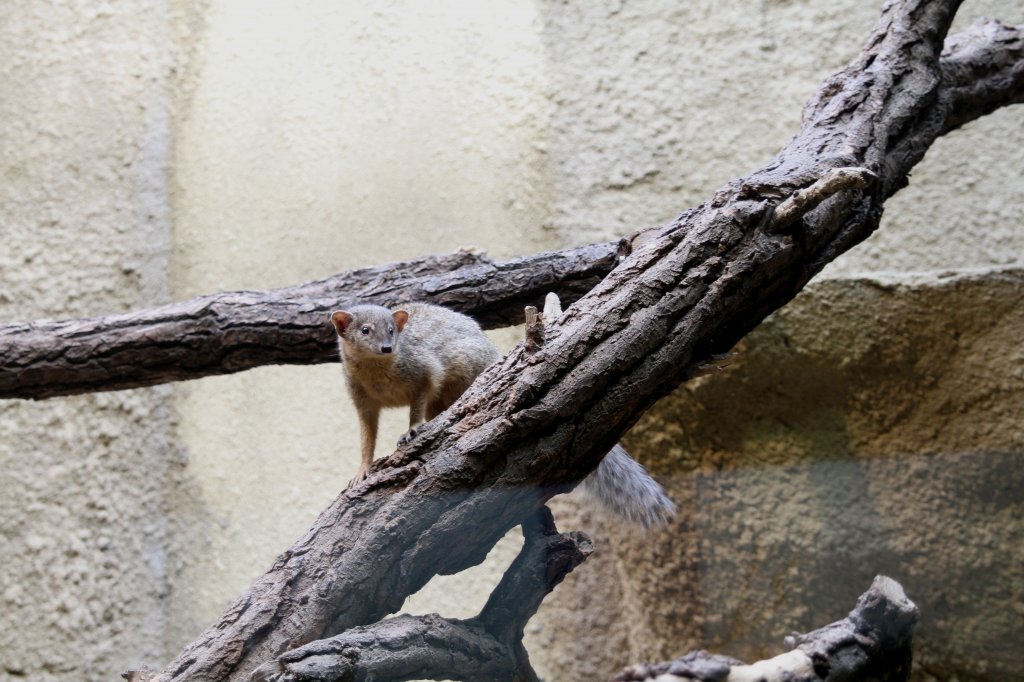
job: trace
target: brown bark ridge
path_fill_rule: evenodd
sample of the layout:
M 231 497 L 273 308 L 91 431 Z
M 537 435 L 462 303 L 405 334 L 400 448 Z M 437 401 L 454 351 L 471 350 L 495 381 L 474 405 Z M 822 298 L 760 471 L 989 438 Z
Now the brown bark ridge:
M 569 301 L 576 301 L 610 271 L 617 262 L 617 243 L 612 242 L 526 256 L 497 262 L 480 253 L 468 250 L 348 272 L 305 284 L 268 291 L 219 293 L 139 312 L 75 320 L 33 322 L 0 326 L 0 398 L 44 398 L 87 392 L 130 388 L 240 371 L 267 364 L 309 364 L 338 361 L 336 336 L 328 320 L 329 312 L 362 302 L 389 305 L 416 300 L 428 301 L 470 314 L 486 327 L 508 326 L 522 321 L 523 306 L 540 301 L 547 292 L 556 291 Z
M 242 680 L 289 650 L 382 620 L 435 575 L 456 572 L 480 562 L 503 533 L 533 515 L 552 495 L 567 490 L 587 474 L 643 411 L 690 376 L 714 353 L 726 350 L 771 312 L 791 299 L 822 266 L 876 230 L 885 200 L 906 183 L 907 175 L 937 136 L 996 106 L 1020 100 L 1019 72 L 1024 61 L 1020 28 L 995 31 L 1009 38 L 993 42 L 991 23 L 952 39 L 943 54 L 943 39 L 959 4 L 952 0 L 887 2 L 860 56 L 824 83 L 805 108 L 801 131 L 766 167 L 726 185 L 708 202 L 634 241 L 634 250 L 600 284 L 546 328 L 543 345 L 530 354 L 521 346 L 486 371 L 461 399 L 390 456 L 378 461 L 367 480 L 339 496 L 308 531 L 209 628 L 154 678 L 161 680 Z M 775 208 L 839 167 L 865 170 L 847 177 L 872 179 L 866 188 L 857 181 L 841 181 L 778 224 L 773 223 Z M 992 72 L 1008 73 L 1013 86 L 1001 90 L 993 73 L 979 75 L 973 95 L 965 82 L 945 80 L 945 65 L 987 50 Z
M 785 638 L 790 651 L 775 657 L 748 665 L 734 659 L 701 651 L 692 652 L 673 661 L 651 665 L 631 666 L 615 677 L 612 682 L 724 682 L 728 680 L 758 680 L 762 682 L 835 682 L 855 680 L 875 680 L 881 682 L 903 682 L 909 678 L 911 667 L 912 640 L 919 616 L 917 607 L 906 596 L 901 585 L 890 578 L 877 576 L 867 591 L 860 597 L 853 611 L 844 619 L 804 635 L 793 635 Z

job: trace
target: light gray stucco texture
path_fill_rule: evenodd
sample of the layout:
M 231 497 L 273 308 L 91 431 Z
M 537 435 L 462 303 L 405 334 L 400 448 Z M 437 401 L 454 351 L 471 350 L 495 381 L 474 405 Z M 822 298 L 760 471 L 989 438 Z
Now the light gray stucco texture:
M 169 221 L 166 178 L 170 145 L 168 80 L 171 60 L 163 37 L 166 21 L 159 3 L 25 3 L 4 3 L 0 10 L 0 255 L 0 322 L 91 315 L 134 309 L 166 300 Z M 0 400 L 0 680 L 110 680 L 137 660 L 160 660 L 166 588 L 165 488 L 176 450 L 170 433 L 169 386 L 37 402 Z

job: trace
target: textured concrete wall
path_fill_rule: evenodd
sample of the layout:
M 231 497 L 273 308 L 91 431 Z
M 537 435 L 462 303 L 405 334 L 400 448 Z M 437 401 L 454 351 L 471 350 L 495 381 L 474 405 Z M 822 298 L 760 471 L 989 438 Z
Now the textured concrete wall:
M 565 242 L 582 243 L 615 237 L 637 228 L 667 222 L 683 210 L 707 200 L 725 182 L 765 164 L 798 129 L 801 107 L 824 77 L 849 61 L 858 51 L 878 15 L 879 3 L 766 0 L 759 2 L 612 0 L 586 3 L 543 2 L 543 33 L 550 64 L 550 95 L 557 106 L 552 118 L 549 148 L 557 191 L 549 224 Z M 1024 252 L 1024 187 L 1019 181 L 1024 158 L 1020 107 L 982 119 L 935 145 L 911 178 L 911 185 L 887 205 L 884 229 L 827 270 L 832 276 L 866 270 L 920 270 L 1015 262 Z M 1011 24 L 1022 20 L 1019 2 L 995 0 L 964 2 L 954 29 L 964 28 L 979 16 L 999 17 Z
M 500 257 L 607 238 L 668 219 L 771 157 L 796 129 L 800 108 L 821 78 L 853 56 L 878 13 L 875 3 L 765 0 L 758 2 L 379 2 L 363 7 L 323 0 L 82 3 L 57 6 L 35 0 L 0 8 L 0 169 L 0 316 L 4 321 L 100 314 L 221 290 L 281 286 L 351 268 L 472 244 Z M 939 142 L 888 208 L 880 232 L 826 271 L 834 279 L 860 272 L 980 268 L 974 277 L 841 279 L 814 289 L 745 344 L 730 371 L 683 389 L 645 416 L 627 442 L 667 482 L 682 511 L 672 533 L 641 538 L 562 503 L 562 528 L 589 530 L 600 548 L 531 623 L 531 656 L 553 680 L 603 676 L 625 661 L 670 656 L 700 645 L 747 658 L 767 654 L 784 633 L 842 616 L 876 571 L 889 571 L 925 606 L 920 660 L 938 679 L 1012 678 L 1006 647 L 1021 630 L 1019 589 L 1021 416 L 1020 273 L 984 274 L 1024 254 L 1024 110 L 1019 106 L 979 121 Z M 0 679 L 106 680 L 131 663 L 166 661 L 299 535 L 355 469 L 357 428 L 335 366 L 259 370 L 154 389 L 27 404 L 0 402 Z M 434 582 L 407 608 L 472 615 L 518 544 L 513 536 L 473 574 Z M 1021 22 L 1018 2 L 969 0 L 958 25 L 981 13 Z M 382 448 L 402 431 L 404 416 L 395 412 L 382 428 Z
M 0 288 L 0 322 L 88 315 L 128 310 L 168 300 L 167 264 L 170 229 L 166 178 L 170 140 L 170 46 L 163 7 L 150 2 L 78 3 L 20 2 L 0 5 Z M 0 400 L 0 679 L 55 680 L 109 680 L 135 660 L 160 660 L 164 624 L 163 600 L 167 587 L 164 501 L 168 470 L 175 456 L 167 387 L 31 403 Z

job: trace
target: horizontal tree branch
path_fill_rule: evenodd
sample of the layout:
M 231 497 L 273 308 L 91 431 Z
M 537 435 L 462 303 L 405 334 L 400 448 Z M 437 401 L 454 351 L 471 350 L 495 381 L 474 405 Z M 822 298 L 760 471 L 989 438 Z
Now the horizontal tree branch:
M 726 350 L 774 310 L 786 303 L 827 263 L 875 231 L 886 199 L 899 189 L 954 113 L 943 104 L 939 58 L 943 39 L 959 3 L 954 0 L 889 1 L 858 59 L 825 83 L 805 110 L 802 129 L 767 166 L 722 188 L 710 202 L 684 213 L 672 224 L 644 234 L 628 257 L 591 291 L 546 328 L 543 345 L 530 354 L 521 346 L 486 371 L 456 404 L 420 429 L 414 439 L 377 463 L 367 480 L 339 495 L 308 532 L 215 623 L 155 677 L 160 680 L 241 680 L 283 651 L 383 619 L 435 575 L 453 573 L 480 562 L 496 541 L 557 494 L 569 489 L 596 467 L 601 458 L 647 408 L 690 376 L 714 353 Z M 839 167 L 865 168 L 874 179 L 869 187 L 842 189 L 801 214 L 781 233 L 769 230 L 774 206 Z
M 952 36 L 946 41 L 940 65 L 942 81 L 941 95 L 944 109 L 949 110 L 944 119 L 943 134 L 1008 104 L 1024 102 L 1024 25 L 1010 27 L 994 20 L 980 20 L 965 31 Z
M 341 635 L 302 646 L 263 666 L 252 675 L 253 682 L 322 682 L 326 680 L 386 680 L 390 682 L 421 679 L 510 680 L 515 674 L 516 668 L 514 659 L 500 642 L 488 634 L 478 622 L 447 619 L 434 613 L 423 616 L 400 615 L 368 626 L 353 628 Z
M 919 616 L 917 606 L 907 598 L 901 585 L 890 578 L 877 576 L 868 590 L 860 597 L 854 610 L 844 619 L 804 635 L 794 635 L 786 638 L 790 651 L 775 657 L 748 665 L 734 659 L 701 651 L 692 652 L 671 662 L 631 666 L 615 677 L 613 682 L 732 682 L 752 681 L 769 682 L 847 682 L 861 680 L 900 682 L 908 679 L 911 671 L 912 638 Z
M 388 305 L 409 301 L 427 301 L 467 313 L 489 328 L 521 323 L 524 305 L 539 303 L 547 292 L 554 291 L 573 302 L 595 286 L 616 264 L 618 243 L 610 242 L 498 261 L 468 250 L 339 274 L 322 280 L 276 290 L 214 294 L 145 311 L 76 320 L 46 321 L 0 326 L 0 398 L 44 398 L 85 392 L 131 388 L 244 370 L 267 364 L 310 364 L 337 361 L 336 335 L 328 321 L 329 312 L 361 302 Z

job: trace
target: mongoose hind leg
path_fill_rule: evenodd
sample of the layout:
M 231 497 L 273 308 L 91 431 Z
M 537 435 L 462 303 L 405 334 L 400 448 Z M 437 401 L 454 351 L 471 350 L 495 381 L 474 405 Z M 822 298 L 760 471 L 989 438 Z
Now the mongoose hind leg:
M 433 399 L 427 402 L 423 416 L 424 420 L 422 423 L 410 424 L 410 429 L 398 439 L 398 446 L 404 446 L 413 440 L 423 429 L 427 423 L 428 423 L 446 409 L 454 400 L 447 400 L 445 396 L 441 396 Z
M 400 447 L 410 443 L 423 429 L 426 423 L 423 423 L 411 428 L 398 439 L 397 444 Z

